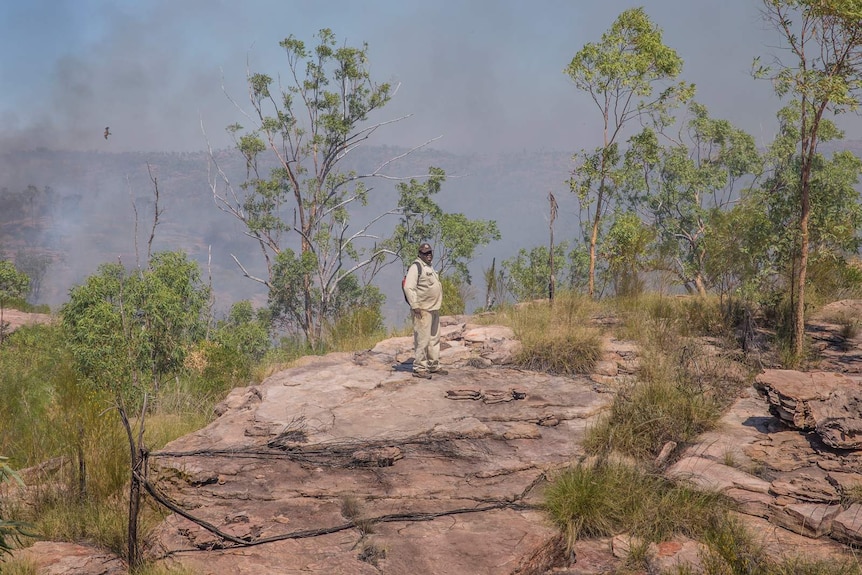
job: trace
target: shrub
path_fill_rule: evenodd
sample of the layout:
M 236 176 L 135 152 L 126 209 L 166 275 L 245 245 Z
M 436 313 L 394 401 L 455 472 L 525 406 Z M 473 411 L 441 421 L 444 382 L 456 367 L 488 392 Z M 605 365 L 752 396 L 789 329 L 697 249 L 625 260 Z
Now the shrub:
M 331 351 L 350 351 L 372 347 L 385 333 L 383 317 L 379 307 L 362 307 L 351 311 L 338 319 L 329 329 L 326 348 Z

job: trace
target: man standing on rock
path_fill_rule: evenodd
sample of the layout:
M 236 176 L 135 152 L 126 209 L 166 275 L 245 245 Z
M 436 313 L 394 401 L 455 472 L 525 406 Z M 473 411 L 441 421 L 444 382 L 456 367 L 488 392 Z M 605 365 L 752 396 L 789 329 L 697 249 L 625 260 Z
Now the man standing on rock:
M 440 339 L 439 334 L 439 313 L 442 303 L 443 292 L 437 271 L 431 265 L 433 251 L 429 243 L 422 243 L 419 248 L 417 259 L 410 265 L 404 283 L 404 292 L 412 312 L 412 322 L 414 334 L 414 348 L 413 377 L 431 379 L 433 373 L 447 375 L 447 371 L 439 366 Z

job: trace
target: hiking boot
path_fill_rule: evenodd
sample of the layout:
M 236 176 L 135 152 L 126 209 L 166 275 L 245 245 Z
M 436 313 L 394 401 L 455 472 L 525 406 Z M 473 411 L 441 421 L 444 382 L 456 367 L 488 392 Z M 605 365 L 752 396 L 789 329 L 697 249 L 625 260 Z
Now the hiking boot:
M 432 375 L 433 374 L 444 375 L 448 375 L 448 370 L 441 368 L 435 370 L 431 370 Z
M 420 372 L 414 371 L 412 375 L 414 376 L 412 377 L 427 379 L 431 379 L 432 377 L 431 373 L 427 372 Z

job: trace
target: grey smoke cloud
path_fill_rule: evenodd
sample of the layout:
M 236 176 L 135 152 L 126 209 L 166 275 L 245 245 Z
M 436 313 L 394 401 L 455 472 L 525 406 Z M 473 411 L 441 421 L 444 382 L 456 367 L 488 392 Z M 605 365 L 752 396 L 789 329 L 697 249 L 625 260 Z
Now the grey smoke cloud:
M 242 117 L 221 91 L 222 83 L 239 103 L 246 103 L 244 80 L 247 67 L 276 76 L 288 71 L 278 42 L 292 33 L 310 43 L 318 28 L 331 27 L 339 39 L 351 44 L 370 43 L 372 72 L 378 80 L 401 82 L 400 92 L 384 113 L 386 118 L 413 113 L 413 118 L 381 134 L 390 144 L 413 145 L 442 134 L 436 146 L 459 152 L 515 151 L 523 148 L 575 149 L 591 144 L 598 120 L 589 100 L 574 90 L 561 70 L 585 42 L 596 41 L 622 10 L 641 4 L 665 33 L 665 40 L 686 60 L 685 78 L 699 85 L 699 97 L 715 114 L 750 128 L 773 123 L 775 104 L 769 85 L 749 78 L 750 60 L 776 42 L 760 22 L 757 1 L 699 2 L 675 0 L 584 2 L 549 0 L 531 3 L 509 0 L 440 1 L 436 2 L 377 0 L 359 3 L 346 1 L 223 2 L 157 0 L 141 3 L 102 0 L 58 1 L 42 0 L 7 9 L 0 34 L 4 53 L 19 53 L 22 61 L 0 63 L 0 78 L 10 89 L 0 104 L 0 114 L 9 128 L 3 136 L 3 149 L 35 147 L 121 151 L 156 150 L 201 150 L 205 145 L 200 123 L 217 146 L 229 144 L 222 128 Z M 115 135 L 107 148 L 101 134 L 107 124 Z M 35 49 L 19 50 L 23 41 Z

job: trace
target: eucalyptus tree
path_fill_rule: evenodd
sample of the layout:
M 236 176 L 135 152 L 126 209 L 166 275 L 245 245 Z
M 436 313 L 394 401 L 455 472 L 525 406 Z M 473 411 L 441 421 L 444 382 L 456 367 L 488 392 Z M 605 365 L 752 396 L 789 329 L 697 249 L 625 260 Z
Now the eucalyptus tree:
M 477 249 L 502 238 L 495 220 L 471 220 L 461 213 L 447 213 L 432 198 L 439 192 L 445 180 L 445 173 L 441 168 L 430 167 L 428 179 L 420 180 L 413 178 L 396 186 L 399 195 L 398 208 L 400 213 L 399 222 L 387 244 L 392 251 L 401 255 L 402 263 L 406 269 L 416 256 L 418 245 L 427 240 L 435 247 L 435 260 L 440 274 L 454 276 L 456 280 L 469 284 L 471 280 L 467 264 L 474 258 Z
M 202 283 L 198 266 L 181 252 L 160 252 L 152 254 L 146 269 L 127 269 L 120 263 L 103 265 L 82 284 L 71 289 L 69 300 L 60 311 L 76 369 L 84 379 L 96 388 L 110 393 L 128 441 L 130 462 L 128 543 L 128 563 L 135 567 L 139 562 L 137 523 L 144 479 L 147 448 L 144 444 L 145 423 L 150 403 L 165 379 L 179 372 L 182 367 L 186 350 L 205 333 L 209 288 Z
M 629 134 L 625 128 L 637 125 L 644 115 L 663 116 L 676 101 L 690 96 L 693 87 L 684 83 L 673 83 L 682 71 L 683 61 L 674 50 L 663 43 L 661 30 L 649 18 L 641 7 L 622 12 L 608 31 L 603 34 L 600 42 L 587 44 L 577 52 L 565 70 L 578 89 L 587 93 L 600 113 L 602 121 L 602 144 L 591 151 L 583 150 L 574 155 L 576 165 L 569 183 L 589 215 L 589 228 L 586 232 L 589 245 L 589 294 L 594 297 L 597 247 L 604 218 L 613 207 L 614 199 L 625 177 L 620 146 Z
M 862 207 L 857 186 L 862 168 L 862 161 L 849 151 L 840 150 L 828 155 L 817 152 L 811 159 L 808 190 L 809 200 L 807 265 L 841 267 L 860 248 L 860 227 L 862 223 Z M 771 169 L 769 176 L 750 201 L 756 201 L 766 216 L 772 236 L 769 249 L 764 258 L 777 281 L 780 289 L 792 288 L 799 263 L 800 230 L 798 222 L 802 190 L 800 175 L 804 162 L 798 152 L 800 107 L 796 101 L 779 112 L 779 132 L 768 153 Z M 838 141 L 844 134 L 829 118 L 823 118 L 819 124 L 817 138 L 819 142 Z
M 629 167 L 631 201 L 645 212 L 645 217 L 657 232 L 657 267 L 673 274 L 677 282 L 690 292 L 705 295 L 711 287 L 706 267 L 708 243 L 706 239 L 714 218 L 738 200 L 741 187 L 752 183 L 761 170 L 759 157 L 753 137 L 724 120 L 711 118 L 703 105 L 693 102 L 689 104 L 690 116 L 678 126 L 658 126 L 660 133 L 648 128 L 633 138 L 624 160 Z
M 796 149 L 799 158 L 797 220 L 795 226 L 799 231 L 794 257 L 795 261 L 793 281 L 793 327 L 791 339 L 793 355 L 798 359 L 802 357 L 804 349 L 804 319 L 806 278 L 810 245 L 811 190 L 813 169 L 817 161 L 820 126 L 826 116 L 858 110 L 862 85 L 862 7 L 860 0 L 763 0 L 765 18 L 782 37 L 787 59 L 776 56 L 771 64 L 761 67 L 756 59 L 755 75 L 770 78 L 778 96 L 797 101 L 799 110 Z
M 316 36 L 317 46 L 311 47 L 292 35 L 279 43 L 286 53 L 287 75 L 276 84 L 269 74 L 249 73 L 248 82 L 251 110 L 245 115 L 253 125 L 249 130 L 238 124 L 228 127 L 247 166 L 247 179 L 237 191 L 222 170 L 210 182 L 217 206 L 244 224 L 246 234 L 258 243 L 267 271 L 267 278 L 255 277 L 236 259 L 244 275 L 267 286 L 275 319 L 301 332 L 313 347 L 320 339 L 326 323 L 332 319 L 334 302 L 347 296 L 343 292 L 349 277 L 362 272 L 365 286 L 393 254 L 384 247 L 376 227 L 386 216 L 397 213 L 397 208 L 387 209 L 352 228 L 351 207 L 366 204 L 371 190 L 363 183 L 370 178 L 388 178 L 387 168 L 410 151 L 382 162 L 373 169 L 362 173 L 343 169 L 344 160 L 380 128 L 401 118 L 373 123 L 368 118 L 388 104 L 395 90 L 389 83 L 374 83 L 368 65 L 368 45 L 356 47 L 338 43 L 331 29 L 321 29 Z M 347 303 L 346 308 L 362 307 L 367 290 L 349 290 L 361 298 Z

